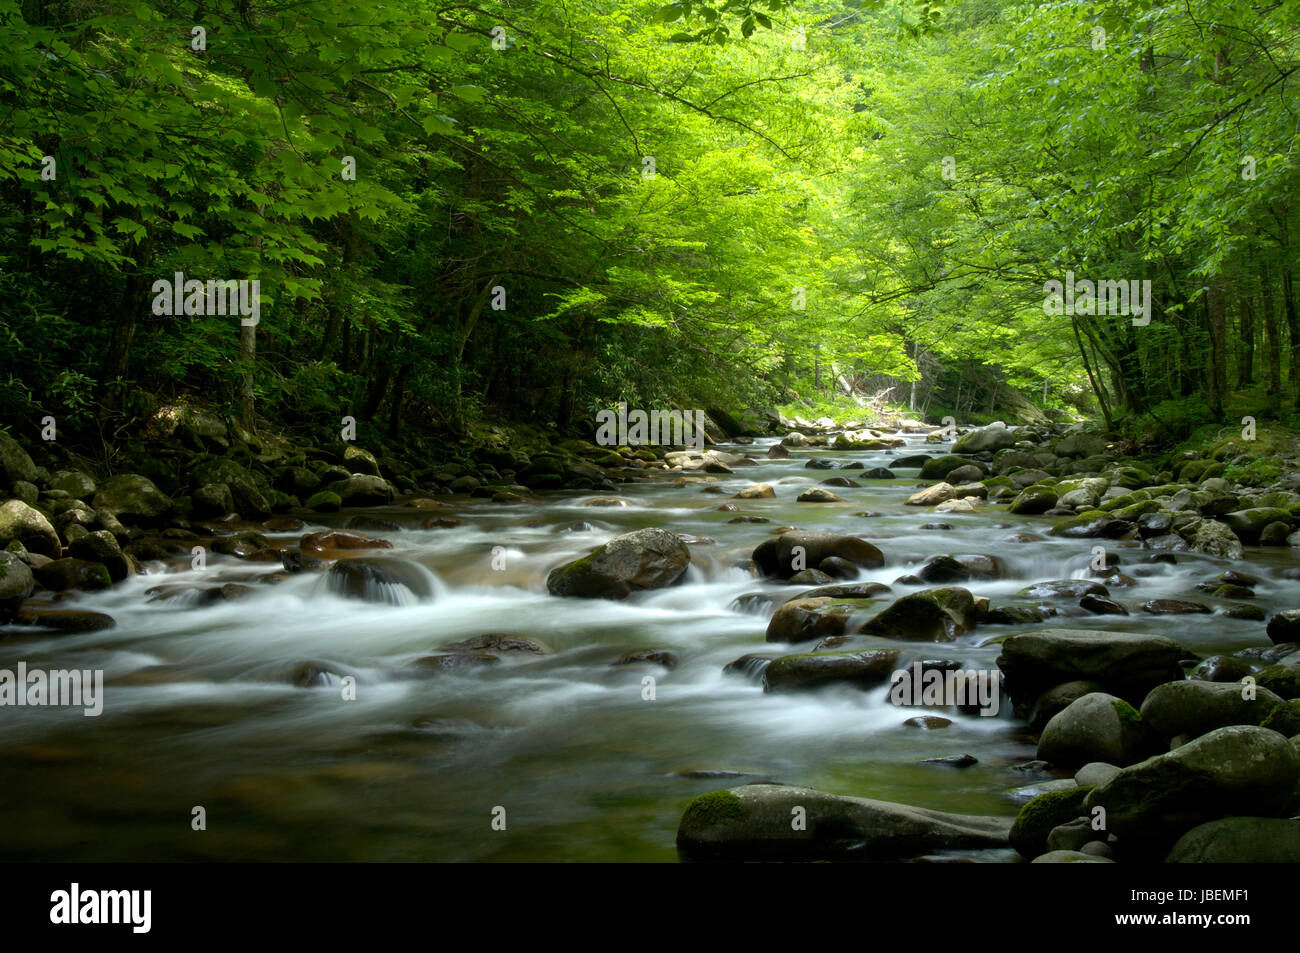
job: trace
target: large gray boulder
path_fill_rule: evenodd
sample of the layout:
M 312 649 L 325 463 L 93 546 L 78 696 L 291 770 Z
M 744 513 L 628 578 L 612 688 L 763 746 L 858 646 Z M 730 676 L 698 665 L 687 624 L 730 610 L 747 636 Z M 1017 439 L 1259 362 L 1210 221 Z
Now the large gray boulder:
M 1190 830 L 1180 838 L 1166 858 L 1167 863 L 1300 863 L 1300 818 L 1230 817 L 1203 824 Z
M 91 503 L 96 510 L 106 509 L 124 523 L 152 524 L 160 521 L 173 510 L 172 500 L 159 490 L 150 479 L 141 475 L 128 473 L 115 476 L 99 486 Z
M 1016 439 L 1015 434 L 999 422 L 991 425 L 973 430 L 960 437 L 952 446 L 953 453 L 967 453 L 994 452 L 1014 446 Z
M 910 641 L 952 641 L 975 626 L 975 601 L 970 591 L 959 587 L 942 587 L 922 591 L 902 597 L 864 623 L 859 629 L 860 633 Z
M 836 796 L 807 788 L 768 784 L 754 784 L 703 795 L 689 802 L 678 827 L 677 844 L 681 851 L 691 857 L 739 860 L 841 858 L 887 860 L 913 857 L 939 850 L 1005 848 L 1012 819 L 944 813 L 878 800 Z
M 586 556 L 556 568 L 548 574 L 547 587 L 551 595 L 593 598 L 624 599 L 634 592 L 661 588 L 675 584 L 682 578 L 690 561 L 690 555 L 686 545 L 673 533 L 659 528 L 647 528 L 615 537 Z
M 1095 682 L 1111 693 L 1138 705 L 1149 690 L 1162 683 L 1183 678 L 1183 673 L 1178 661 L 1188 654 L 1175 642 L 1162 636 L 1086 629 L 1058 629 L 1011 636 L 1004 641 L 997 663 L 1005 675 L 1003 687 L 1017 705 L 1030 705 L 1046 690 L 1062 683 L 1081 680 Z
M 1105 809 L 1107 830 L 1119 836 L 1126 848 L 1163 856 L 1180 836 L 1198 825 L 1230 815 L 1279 817 L 1293 805 L 1300 776 L 1300 747 L 1273 730 L 1251 726 L 1230 726 L 1212 731 L 1169 752 L 1124 769 L 1089 792 L 1084 804 L 1088 813 L 1098 806 Z
M 879 549 L 871 543 L 855 536 L 797 530 L 788 532 L 759 544 L 752 553 L 752 558 L 765 575 L 787 579 L 806 568 L 818 568 L 822 560 L 836 556 L 860 568 L 878 568 L 884 564 L 884 558 Z
M 1094 692 L 1077 699 L 1050 719 L 1041 734 L 1037 751 L 1038 758 L 1060 767 L 1075 768 L 1097 761 L 1122 766 L 1133 764 L 1152 753 L 1149 737 L 1137 710 L 1120 698 L 1102 692 Z
M 31 458 L 19 443 L 7 434 L 0 432 L 0 485 L 12 489 L 16 481 L 36 482 L 38 475 L 37 468 Z
M 1283 699 L 1269 689 L 1255 686 L 1250 693 L 1242 683 L 1220 683 L 1197 680 L 1187 680 L 1160 685 L 1150 692 L 1141 707 L 1142 720 L 1151 729 L 1167 740 L 1178 736 L 1197 737 L 1215 729 L 1231 725 L 1259 725 Z
M 41 512 L 19 500 L 13 499 L 0 506 L 0 549 L 17 540 L 30 552 L 56 559 L 62 555 L 62 548 L 57 532 Z

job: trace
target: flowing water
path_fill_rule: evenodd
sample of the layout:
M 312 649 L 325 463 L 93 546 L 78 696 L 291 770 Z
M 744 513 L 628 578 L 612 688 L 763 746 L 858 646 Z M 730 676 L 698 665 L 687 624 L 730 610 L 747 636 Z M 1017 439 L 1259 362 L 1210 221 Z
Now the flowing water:
M 116 629 L 74 636 L 17 635 L 0 642 L 0 667 L 103 669 L 107 686 L 102 716 L 66 708 L 9 708 L 3 711 L 0 857 L 13 860 L 676 861 L 675 832 L 684 804 L 701 793 L 761 778 L 962 813 L 1013 815 L 1021 802 L 1011 792 L 1042 777 L 1011 770 L 1036 752 L 1005 700 L 996 718 L 946 711 L 953 725 L 930 731 L 902 725 L 921 710 L 890 705 L 887 688 L 774 695 L 722 667 L 745 653 L 805 651 L 763 642 L 769 613 L 732 605 L 738 596 L 761 591 L 784 599 L 806 589 L 758 580 L 738 565 L 780 525 L 865 535 L 884 551 L 887 566 L 859 577 L 889 583 L 933 554 L 987 553 L 1000 557 L 1010 578 L 967 585 L 998 606 L 1030 582 L 1084 576 L 1097 540 L 1005 541 L 1013 532 L 1045 533 L 1049 521 L 982 505 L 974 514 L 940 514 L 902 504 L 917 485 L 915 469 L 856 488 L 833 488 L 844 504 L 795 503 L 797 493 L 833 474 L 803 467 L 812 455 L 874 467 L 928 447 L 919 443 L 890 454 L 796 449 L 791 460 L 767 461 L 768 440 L 727 450 L 754 453 L 761 465 L 681 487 L 674 472 L 618 489 L 626 507 L 584 505 L 602 492 L 555 491 L 530 507 L 473 500 L 452 503 L 462 527 L 418 529 L 430 513 L 396 506 L 372 512 L 410 528 L 386 534 L 412 583 L 386 592 L 386 605 L 331 593 L 322 574 L 302 573 L 239 600 L 200 608 L 184 598 L 149 602 L 144 592 L 164 580 L 153 574 L 77 600 L 76 606 L 111 613 Z M 700 537 L 684 584 L 618 602 L 551 598 L 544 588 L 548 570 L 619 533 L 649 525 Z M 1296 606 L 1300 583 L 1276 575 L 1295 562 L 1289 551 L 1252 549 L 1243 565 L 1180 553 L 1177 565 L 1151 564 L 1134 544 L 1105 543 L 1140 584 L 1111 594 L 1127 604 L 1175 596 L 1218 604 L 1192 586 L 1227 567 L 1265 576 L 1256 600 L 1269 611 Z M 1165 633 L 1201 655 L 1269 644 L 1261 623 L 1215 617 L 1136 614 L 1058 618 L 1043 624 Z M 441 645 L 484 633 L 511 633 L 543 642 L 554 654 L 505 658 L 499 665 L 430 674 L 411 664 Z M 998 635 L 1044 627 L 981 626 L 954 643 L 924 647 L 924 655 L 961 660 L 966 668 L 995 669 Z M 205 570 L 167 575 L 166 582 L 249 581 L 275 568 L 214 556 Z M 758 480 L 776 485 L 777 499 L 736 501 L 741 514 L 768 517 L 771 523 L 729 523 L 738 514 L 717 509 L 738 490 Z M 634 649 L 668 649 L 681 656 L 677 669 L 610 663 Z M 348 700 L 335 674 L 299 688 L 292 675 L 303 664 L 356 678 L 355 700 Z M 917 762 L 965 753 L 979 760 L 966 769 Z M 278 537 L 282 541 L 347 521 L 348 513 Z M 206 830 L 193 830 L 194 808 L 206 812 Z M 878 605 L 919 587 L 897 585 Z M 645 676 L 655 678 L 653 701 L 645 698 Z

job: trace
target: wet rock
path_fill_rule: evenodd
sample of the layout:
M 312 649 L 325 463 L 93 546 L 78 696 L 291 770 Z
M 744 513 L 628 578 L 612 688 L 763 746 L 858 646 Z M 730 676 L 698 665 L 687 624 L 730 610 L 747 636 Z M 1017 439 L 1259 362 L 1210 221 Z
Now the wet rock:
M 1189 542 L 1189 548 L 1193 551 L 1231 560 L 1240 560 L 1243 555 L 1242 545 L 1235 534 L 1224 524 L 1212 519 L 1204 519 L 1196 523 Z
M 950 473 L 960 467 L 974 463 L 969 457 L 950 455 L 946 455 L 928 459 L 922 464 L 919 475 L 920 479 L 929 480 L 942 480 Z M 894 466 L 902 466 L 907 465 L 897 461 Z
M 1074 777 L 1077 784 L 1081 787 L 1091 787 L 1109 780 L 1121 771 L 1118 765 L 1102 762 L 1090 762 L 1077 770 Z
M 172 500 L 164 494 L 145 476 L 127 473 L 113 477 L 98 487 L 91 504 L 97 510 L 105 509 L 112 513 L 121 521 L 130 525 L 156 525 L 172 512 L 173 506 Z
M 1087 815 L 1082 805 L 1090 789 L 1076 786 L 1070 781 L 1070 786 L 1062 790 L 1049 791 L 1032 798 L 1022 807 L 1009 831 L 1010 845 L 1026 858 L 1035 858 L 1044 854 L 1047 848 L 1047 839 L 1053 829 Z
M 819 586 L 828 584 L 833 581 L 833 577 L 830 575 L 817 569 L 806 569 L 797 573 L 790 577 L 789 582 L 795 585 L 808 585 Z
M 1229 656 L 1218 655 L 1203 659 L 1189 675 L 1190 679 L 1219 683 L 1229 683 L 1238 682 L 1246 676 L 1251 674 L 1252 668 L 1246 661 Z
M 1012 513 L 1029 515 L 1042 514 L 1056 505 L 1058 498 L 1056 491 L 1049 487 L 1032 485 L 1023 489 L 1011 503 L 1009 509 Z
M 50 606 L 29 604 L 19 608 L 12 620 L 15 624 L 41 627 L 65 634 L 75 634 L 106 630 L 116 627 L 116 621 L 107 614 L 84 610 L 55 608 Z
M 1255 621 L 1264 621 L 1267 616 L 1264 610 L 1258 606 L 1246 604 L 1233 604 L 1223 608 L 1222 613 L 1225 617 Z
M 1266 688 L 1287 700 L 1300 698 L 1300 657 L 1293 656 L 1268 666 L 1255 674 L 1256 682 L 1259 687 Z
M 890 469 L 879 467 L 874 467 L 863 470 L 862 477 L 866 479 L 879 480 L 890 480 L 896 478 L 896 474 Z
M 386 540 L 374 538 L 360 532 L 336 531 L 322 531 L 303 536 L 300 542 L 300 549 L 305 553 L 323 556 L 331 556 L 358 550 L 391 549 L 393 544 Z
M 639 530 L 618 536 L 579 559 L 553 569 L 548 576 L 547 587 L 552 595 L 591 598 L 625 599 L 634 592 L 662 588 L 679 582 L 690 562 L 690 551 L 675 534 L 663 529 L 653 528 Z
M 1220 521 L 1245 544 L 1259 543 L 1261 534 L 1268 525 L 1275 522 L 1280 522 L 1289 530 L 1290 514 L 1288 510 L 1271 507 L 1257 507 L 1226 513 L 1219 517 Z M 1281 537 L 1285 540 L 1285 534 Z
M 1168 683 L 1156 687 L 1148 694 L 1141 707 L 1142 720 L 1163 738 L 1170 739 L 1180 735 L 1190 738 L 1198 737 L 1218 728 L 1233 725 L 1259 725 L 1282 699 L 1267 688 L 1255 687 L 1254 698 L 1245 698 L 1242 684 L 1228 684 L 1197 680 L 1188 680 Z
M 1020 595 L 1038 599 L 1055 599 L 1060 598 L 1079 599 L 1090 594 L 1106 598 L 1110 594 L 1105 586 L 1096 582 L 1080 579 L 1068 579 L 1035 583 L 1020 590 Z
M 764 691 L 770 693 L 807 690 L 830 684 L 847 684 L 860 688 L 867 688 L 887 682 L 897 666 L 899 654 L 895 649 L 861 652 L 832 652 L 800 654 L 776 658 L 763 671 Z
M 451 654 L 425 656 L 415 659 L 411 666 L 425 673 L 458 673 L 476 670 L 500 663 L 500 659 L 495 655 L 483 653 L 455 653 Z
M 1180 837 L 1165 859 L 1165 863 L 1252 863 L 1300 863 L 1300 818 L 1229 817 L 1208 822 L 1193 828 Z
M 661 666 L 669 671 L 676 668 L 679 662 L 678 654 L 669 650 L 642 649 L 626 653 L 610 665 L 615 666 L 624 666 L 638 664 L 651 664 Z
M 1177 643 L 1162 636 L 1081 629 L 1057 629 L 1049 632 L 1035 632 L 1010 636 L 1003 642 L 997 663 L 1004 673 L 1003 688 L 1018 705 L 1032 703 L 1046 690 L 1060 684 L 1078 680 L 1095 682 L 1105 691 L 1132 702 L 1141 700 L 1149 690 L 1168 681 L 1181 680 L 1184 675 L 1178 661 L 1187 654 Z
M 913 494 L 905 501 L 905 505 L 922 506 L 934 506 L 955 498 L 958 490 L 952 485 L 947 483 L 939 483 Z
M 1163 856 L 1183 834 L 1195 827 L 1227 815 L 1269 817 L 1279 817 L 1292 805 L 1300 775 L 1300 748 L 1272 730 L 1250 726 L 1231 726 L 1217 729 L 1168 752 L 1120 771 L 1115 777 L 1091 790 L 1083 803 L 1087 812 L 1098 806 L 1106 810 L 1108 829 L 1124 842 L 1126 852 L 1133 846 L 1152 856 Z
M 903 726 L 918 728 L 925 730 L 936 730 L 948 727 L 952 724 L 951 720 L 943 717 L 930 715 L 924 715 L 906 719 L 902 724 Z
M 779 656 L 749 653 L 727 664 L 723 669 L 723 674 L 744 676 L 752 681 L 760 681 L 767 666 Z
M 305 501 L 305 507 L 316 512 L 337 512 L 343 505 L 342 497 L 337 493 L 327 490 L 314 493 Z
M 1095 760 L 1123 766 L 1135 763 L 1153 752 L 1153 747 L 1138 712 L 1127 702 L 1106 693 L 1095 692 L 1080 697 L 1050 719 L 1042 731 L 1037 750 L 1038 757 L 1060 767 L 1076 768 Z
M 827 490 L 818 487 L 814 487 L 804 491 L 797 496 L 796 502 L 830 503 L 839 502 L 844 502 L 843 498 Z
M 88 591 L 96 591 L 110 588 L 113 584 L 108 569 L 102 564 L 72 557 L 68 557 L 51 561 L 35 570 L 34 574 L 38 582 L 46 588 L 55 591 L 75 590 Z
M 950 814 L 881 801 L 834 796 L 806 788 L 765 784 L 744 786 L 697 797 L 686 807 L 677 834 L 677 847 L 690 858 L 742 860 L 845 858 L 884 860 L 912 857 L 936 851 L 1006 847 L 1008 819 Z M 792 818 L 802 815 L 806 824 L 792 824 Z
M 878 568 L 884 564 L 884 558 L 879 549 L 867 541 L 854 536 L 797 531 L 785 532 L 777 538 L 766 540 L 755 548 L 751 557 L 765 575 L 787 579 L 795 573 L 811 566 L 818 566 L 825 559 L 832 556 L 838 557 L 860 568 Z
M 1284 610 L 1273 615 L 1268 621 L 1266 633 L 1271 641 L 1276 644 L 1300 641 L 1300 610 Z
M 69 545 L 68 551 L 71 556 L 90 562 L 102 564 L 107 570 L 112 582 L 120 582 L 132 575 L 132 569 L 129 561 L 121 549 L 115 537 L 107 531 L 99 530 L 81 537 Z
M 0 552 L 0 625 L 8 621 L 19 607 L 31 594 L 35 584 L 31 569 L 17 554 L 10 552 Z
M 968 754 L 964 754 L 937 758 L 923 759 L 917 763 L 928 764 L 933 764 L 958 768 L 964 768 L 972 766 L 979 763 L 977 759 Z
M 778 443 L 771 446 L 768 451 L 767 456 L 770 459 L 787 459 L 792 455 L 782 444 Z
M 383 505 L 390 504 L 396 495 L 393 486 L 381 477 L 363 474 L 354 474 L 345 479 L 330 484 L 324 488 L 325 492 L 336 494 L 340 499 L 343 506 L 356 507 Z
M 324 575 L 324 584 L 332 592 L 350 598 L 372 603 L 388 605 L 404 605 L 432 597 L 432 589 L 427 577 L 419 567 L 401 560 L 387 560 L 367 557 L 341 560 L 331 565 Z
M 1119 615 L 1129 615 L 1128 610 L 1121 604 L 1105 597 L 1093 594 L 1087 594 L 1080 599 L 1080 607 L 1091 613 L 1102 615 L 1108 614 Z
M 948 587 L 926 590 L 902 597 L 858 628 L 861 633 L 911 641 L 950 641 L 970 630 L 975 625 L 975 603 L 972 594 L 964 588 Z
M 766 641 L 788 643 L 806 641 L 845 633 L 852 616 L 862 608 L 850 603 L 842 603 L 828 597 L 792 599 L 778 607 L 769 621 L 765 637 Z
M 1144 611 L 1153 614 L 1208 614 L 1212 611 L 1206 606 L 1200 603 L 1185 600 L 1167 599 L 1156 599 L 1144 603 L 1142 607 Z
M 448 643 L 438 646 L 439 651 L 448 652 L 488 653 L 502 655 L 552 655 L 552 650 L 540 642 L 516 635 L 497 633 L 486 633 L 455 642 Z

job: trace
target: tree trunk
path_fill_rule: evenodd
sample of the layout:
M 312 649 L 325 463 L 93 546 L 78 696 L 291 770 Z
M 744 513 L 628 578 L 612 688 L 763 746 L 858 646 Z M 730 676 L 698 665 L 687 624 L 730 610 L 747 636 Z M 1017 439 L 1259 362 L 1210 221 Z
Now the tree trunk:
M 1226 304 L 1220 277 L 1216 275 L 1210 282 L 1207 289 L 1205 305 L 1210 343 L 1210 360 L 1207 402 L 1211 412 L 1216 419 L 1222 419 L 1224 412 L 1224 402 L 1227 390 L 1226 325 Z

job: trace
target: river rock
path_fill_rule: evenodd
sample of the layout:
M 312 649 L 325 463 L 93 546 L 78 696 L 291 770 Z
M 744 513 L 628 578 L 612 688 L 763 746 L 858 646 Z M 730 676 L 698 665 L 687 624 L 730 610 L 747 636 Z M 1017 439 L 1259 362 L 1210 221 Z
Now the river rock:
M 1259 725 L 1274 707 L 1282 702 L 1282 698 L 1266 688 L 1255 686 L 1253 699 L 1243 699 L 1244 689 L 1241 684 L 1223 683 L 1195 680 L 1170 682 L 1156 687 L 1148 694 L 1141 707 L 1142 721 L 1165 740 L 1181 735 L 1191 738 L 1198 737 L 1218 728 L 1233 725 Z
M 1009 819 L 943 813 L 884 801 L 830 795 L 807 788 L 768 784 L 755 784 L 699 796 L 687 806 L 677 832 L 677 846 L 689 857 L 736 860 L 844 858 L 883 860 L 908 858 L 940 850 L 995 848 L 1006 847 Z M 792 823 L 802 816 L 804 824 Z
M 125 524 L 156 525 L 172 512 L 173 506 L 171 499 L 161 492 L 149 478 L 138 474 L 125 473 L 113 477 L 98 487 L 91 504 L 97 510 L 106 509 Z
M 861 633 L 911 641 L 952 641 L 975 626 L 975 601 L 970 591 L 958 586 L 925 590 L 901 597 L 884 610 L 864 623 L 859 629 Z
M 754 499 L 773 498 L 775 493 L 771 485 L 766 483 L 759 483 L 741 489 L 733 498 L 742 499 Z
M 22 543 L 26 550 L 56 559 L 62 555 L 62 547 L 57 532 L 41 512 L 17 499 L 11 499 L 0 506 L 0 548 L 16 540 Z
M 96 488 L 96 484 L 93 478 L 84 472 L 77 470 L 60 470 L 55 473 L 49 482 L 49 489 L 66 492 L 70 498 L 83 500 L 92 498 Z
M 104 630 L 114 628 L 116 624 L 115 620 L 107 614 L 85 610 L 56 608 L 48 605 L 34 605 L 29 603 L 20 608 L 15 614 L 13 620 L 14 624 L 35 626 L 65 634 L 77 634 Z
M 382 477 L 362 474 L 355 474 L 345 479 L 329 484 L 324 490 L 338 495 L 344 506 L 368 506 L 389 504 L 394 499 L 395 491 L 392 485 Z
M 77 590 L 84 591 L 95 591 L 111 588 L 112 582 L 108 569 L 102 564 L 81 559 L 67 557 L 52 561 L 34 570 L 35 577 L 42 586 L 53 591 Z
M 884 564 L 884 558 L 879 549 L 869 542 L 854 536 L 810 532 L 794 530 L 760 543 L 753 552 L 751 557 L 765 575 L 786 579 L 805 568 L 817 568 L 824 558 L 835 556 L 861 568 L 878 568 Z
M 34 579 L 31 569 L 17 554 L 0 550 L 0 624 L 7 622 L 22 603 L 31 593 L 34 587 Z
M 1068 787 L 1039 794 L 1022 806 L 1009 831 L 1009 843 L 1016 851 L 1026 858 L 1035 858 L 1047 851 L 1047 838 L 1054 829 L 1086 815 L 1083 806 L 1089 788 L 1075 786 L 1072 781 Z
M 1134 844 L 1150 855 L 1165 855 L 1180 836 L 1197 826 L 1227 815 L 1241 816 L 1278 817 L 1292 807 L 1300 774 L 1300 748 L 1275 731 L 1253 726 L 1232 726 L 1216 729 L 1173 750 L 1121 770 L 1115 777 L 1091 790 L 1084 802 L 1087 812 L 1098 806 L 1106 811 L 1107 829 L 1117 835 L 1128 849 Z
M 1166 863 L 1300 863 L 1300 818 L 1229 817 L 1203 824 L 1189 830 L 1178 840 L 1165 859 Z
M 821 652 L 778 657 L 766 667 L 763 674 L 764 691 L 770 693 L 806 690 L 830 684 L 846 684 L 865 689 L 889 681 L 892 673 L 897 667 L 899 654 L 896 649 L 858 652 Z
M 1238 537 L 1225 524 L 1212 519 L 1202 519 L 1194 525 L 1188 542 L 1190 550 L 1230 560 L 1241 560 L 1244 551 Z M 1188 532 L 1184 531 L 1182 535 L 1186 536 Z
M 106 568 L 112 581 L 117 582 L 123 581 L 132 574 L 132 568 L 114 536 L 106 530 L 97 530 L 70 543 L 68 549 L 69 555 L 84 560 L 101 564 Z
M 1050 719 L 1042 731 L 1037 750 L 1038 757 L 1060 767 L 1076 768 L 1095 760 L 1122 766 L 1133 764 L 1150 754 L 1153 748 L 1138 712 L 1127 702 L 1106 693 L 1095 692 L 1080 697 Z
M 830 597 L 795 598 L 779 606 L 769 621 L 765 637 L 767 642 L 793 643 L 846 633 L 851 617 L 862 608 L 852 603 L 839 602 Z
M 1056 506 L 1058 499 L 1056 491 L 1049 487 L 1033 485 L 1024 488 L 1015 498 L 1008 508 L 1012 513 L 1029 515 L 1042 514 Z
M 1270 690 L 1287 700 L 1300 698 L 1300 656 L 1291 656 L 1265 668 L 1255 674 L 1257 685 Z
M 433 594 L 430 582 L 420 567 L 402 560 L 367 557 L 340 560 L 329 567 L 324 576 L 324 585 L 331 591 L 350 598 L 372 603 L 391 605 L 406 605 L 421 599 L 431 598 Z
M 823 503 L 844 502 L 843 498 L 829 491 L 819 487 L 815 487 L 804 491 L 797 496 L 796 502 L 806 502 Z
M 1184 676 L 1178 661 L 1188 654 L 1177 643 L 1163 636 L 1082 629 L 1057 629 L 1049 632 L 1035 632 L 1010 636 L 1002 644 L 997 663 L 1005 675 L 1003 687 L 1017 705 L 1032 703 L 1047 689 L 1066 682 L 1085 680 L 1097 683 L 1107 692 L 1132 702 L 1140 702 L 1149 690 L 1168 681 L 1181 680 Z
M 1275 614 L 1268 620 L 1266 632 L 1271 641 L 1276 644 L 1300 641 L 1300 610 L 1284 610 Z
M 591 598 L 625 599 L 634 592 L 662 588 L 680 582 L 690 562 L 690 551 L 675 534 L 660 528 L 647 528 L 618 536 L 583 557 L 552 570 L 547 579 L 547 588 L 552 595 Z
M 946 482 L 935 484 L 912 495 L 905 501 L 905 505 L 922 506 L 934 506 L 955 498 L 958 492 L 955 486 Z
M 437 646 L 439 651 L 448 652 L 488 653 L 506 655 L 552 655 L 552 650 L 540 642 L 517 635 L 494 633 L 487 633 L 462 640 Z

